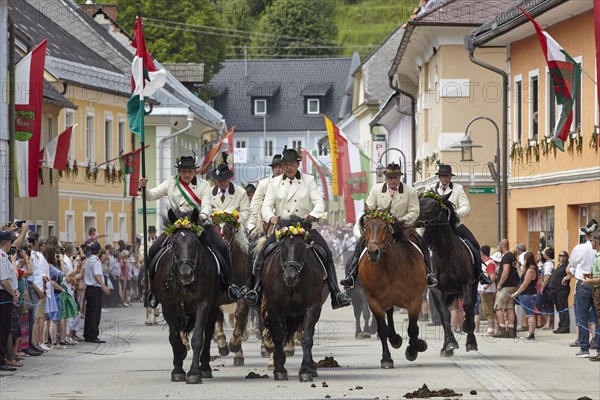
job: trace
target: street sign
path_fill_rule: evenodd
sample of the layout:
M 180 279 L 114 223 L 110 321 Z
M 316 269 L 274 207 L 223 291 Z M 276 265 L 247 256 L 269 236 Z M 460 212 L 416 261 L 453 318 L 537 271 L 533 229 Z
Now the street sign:
M 386 139 L 386 135 L 384 134 L 373 134 L 372 137 L 372 141 L 385 141 Z
M 496 188 L 494 187 L 470 187 L 472 188 L 468 188 L 468 194 L 496 194 Z
M 146 214 L 156 214 L 157 211 L 156 208 L 146 208 Z M 143 208 L 138 208 L 138 214 L 142 214 L 143 212 Z

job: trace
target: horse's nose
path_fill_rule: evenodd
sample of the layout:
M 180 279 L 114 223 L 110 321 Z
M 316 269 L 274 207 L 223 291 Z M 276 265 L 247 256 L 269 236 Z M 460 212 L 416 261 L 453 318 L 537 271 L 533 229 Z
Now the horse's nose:
M 368 255 L 369 260 L 374 263 L 378 262 L 378 261 L 380 257 L 380 252 L 379 248 L 377 248 L 373 250 L 369 249 L 367 253 Z
M 183 264 L 180 268 L 180 272 L 181 282 L 185 285 L 192 283 L 194 279 L 193 270 L 192 266 L 188 264 Z
M 284 281 L 287 287 L 294 287 L 298 282 L 298 277 L 299 279 L 298 273 L 294 270 L 292 271 L 288 271 L 284 272 Z

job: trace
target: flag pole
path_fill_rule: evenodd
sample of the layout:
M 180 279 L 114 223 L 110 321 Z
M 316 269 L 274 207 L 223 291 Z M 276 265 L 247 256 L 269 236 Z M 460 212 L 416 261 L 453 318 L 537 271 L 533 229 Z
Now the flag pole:
M 147 242 L 148 242 L 147 235 L 147 217 L 146 212 L 147 208 L 146 191 L 146 186 L 144 186 L 141 191 L 142 197 L 142 209 L 143 231 L 143 239 L 145 275 L 146 288 L 149 292 L 151 286 L 149 279 L 149 266 Z M 141 130 L 140 140 L 141 148 L 141 177 L 146 178 L 145 147 L 145 132 L 143 121 L 140 128 Z M 140 107 L 142 119 L 145 113 L 144 104 L 144 97 L 143 84 L 144 86 L 143 67 L 140 72 L 143 78 L 138 82 L 142 85 L 142 89 L 140 92 Z M 138 18 L 141 17 L 142 0 L 137 0 Z

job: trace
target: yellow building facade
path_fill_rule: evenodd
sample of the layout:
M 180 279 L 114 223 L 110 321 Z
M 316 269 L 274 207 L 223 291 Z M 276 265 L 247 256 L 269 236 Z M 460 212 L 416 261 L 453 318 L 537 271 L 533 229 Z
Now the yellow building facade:
M 570 250 L 580 241 L 579 227 L 584 226 L 592 218 L 600 221 L 600 153 L 596 142 L 591 142 L 592 132 L 598 131 L 598 104 L 595 85 L 589 76 L 582 74 L 579 94 L 575 103 L 571 137 L 565 143 L 565 151 L 561 152 L 553 147 L 552 133 L 554 125 L 560 114 L 554 101 L 552 85 L 546 62 L 533 28 L 530 23 L 530 35 L 510 43 L 510 71 L 511 99 L 510 106 L 511 164 L 509 200 L 509 237 L 518 242 L 526 243 L 530 250 L 537 251 L 541 242 L 554 247 L 557 251 Z M 589 75 L 594 75 L 597 67 L 595 57 L 593 11 L 589 10 L 551 25 L 545 29 Z M 534 117 L 537 111 L 537 125 Z

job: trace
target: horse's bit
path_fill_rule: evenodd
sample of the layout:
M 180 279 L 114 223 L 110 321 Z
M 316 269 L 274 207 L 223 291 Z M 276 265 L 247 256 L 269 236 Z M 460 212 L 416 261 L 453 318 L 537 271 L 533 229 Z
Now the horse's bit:
M 280 254 L 280 259 L 282 270 L 284 270 L 288 267 L 293 267 L 297 272 L 299 275 L 302 270 L 304 266 L 305 257 L 306 255 L 306 250 L 303 254 L 302 258 L 300 262 L 296 261 L 283 261 L 281 248 L 280 247 L 279 256 Z
M 180 278 L 181 278 L 179 272 L 181 266 L 186 265 L 186 264 L 191 266 L 193 271 L 194 267 L 198 264 L 200 253 L 199 248 L 196 254 L 196 258 L 194 259 L 185 259 L 179 260 L 176 256 L 174 251 L 173 253 L 173 257 L 175 261 L 176 268 L 174 270 L 175 275 L 176 275 Z M 195 279 L 195 275 L 192 275 L 192 280 L 190 283 L 194 281 Z

